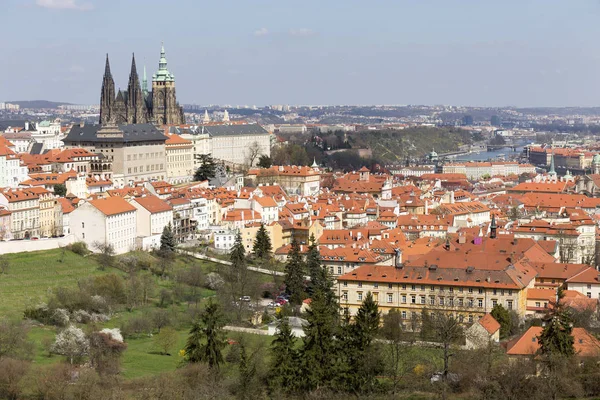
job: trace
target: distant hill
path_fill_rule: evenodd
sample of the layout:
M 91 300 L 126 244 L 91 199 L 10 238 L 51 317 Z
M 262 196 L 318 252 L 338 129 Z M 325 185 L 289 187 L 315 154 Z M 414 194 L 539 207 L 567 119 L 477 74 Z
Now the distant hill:
M 72 103 L 61 102 L 57 102 L 44 100 L 29 100 L 27 101 L 6 101 L 9 103 L 14 104 L 18 104 L 21 108 L 38 109 L 53 109 L 58 108 L 59 105 L 71 105 Z

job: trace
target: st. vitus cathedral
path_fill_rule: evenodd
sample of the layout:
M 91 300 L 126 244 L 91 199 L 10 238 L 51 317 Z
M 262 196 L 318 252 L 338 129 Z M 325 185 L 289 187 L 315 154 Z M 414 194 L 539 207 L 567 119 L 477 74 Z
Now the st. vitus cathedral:
M 134 56 L 133 56 L 127 91 L 119 91 L 115 96 L 115 87 L 110 68 L 108 56 L 107 57 L 101 92 L 100 109 L 100 121 L 101 125 L 112 124 L 139 124 L 152 122 L 159 124 L 179 125 L 184 123 L 184 113 L 176 99 L 174 75 L 167 70 L 167 62 L 163 45 L 158 70 L 152 77 L 152 92 L 148 91 L 145 67 L 142 84 L 140 85 Z

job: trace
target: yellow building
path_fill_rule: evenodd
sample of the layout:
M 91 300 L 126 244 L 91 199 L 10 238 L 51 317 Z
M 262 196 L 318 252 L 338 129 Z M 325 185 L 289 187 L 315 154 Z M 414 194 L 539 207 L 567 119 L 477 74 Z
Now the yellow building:
M 242 241 L 247 252 L 252 252 L 253 247 L 255 238 L 258 231 L 261 225 L 260 223 L 253 223 L 247 225 L 243 228 L 240 231 L 242 237 Z M 272 250 L 274 251 L 279 248 L 283 246 L 283 230 L 281 225 L 276 222 L 269 224 L 265 224 L 265 228 L 271 240 Z
M 460 319 L 466 322 L 472 322 L 490 312 L 496 304 L 500 304 L 509 310 L 515 310 L 520 317 L 525 317 L 527 298 L 527 289 L 533 287 L 535 273 L 518 271 L 518 277 L 514 271 L 517 267 L 510 265 L 503 269 L 476 268 L 471 266 L 463 268 L 441 268 L 436 265 L 422 266 L 407 266 L 400 263 L 399 266 L 366 265 L 358 268 L 337 278 L 337 289 L 341 307 L 348 309 L 351 315 L 355 315 L 367 293 L 371 292 L 381 311 L 386 313 L 393 309 L 400 311 L 403 319 L 417 318 L 424 309 L 434 313 L 440 311 L 458 314 Z
M 39 211 L 40 233 L 40 237 L 50 237 L 54 235 L 56 231 L 55 210 L 55 196 L 50 192 L 40 194 L 39 199 Z

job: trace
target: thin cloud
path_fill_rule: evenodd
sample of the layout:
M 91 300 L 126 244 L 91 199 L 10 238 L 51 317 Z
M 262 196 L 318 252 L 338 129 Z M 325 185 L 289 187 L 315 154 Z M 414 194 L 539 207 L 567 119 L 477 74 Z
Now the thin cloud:
M 265 36 L 269 34 L 269 33 L 268 29 L 263 27 L 264 28 L 257 29 L 259 30 L 254 31 L 254 36 L 260 37 L 261 36 Z
M 90 3 L 80 3 L 79 0 L 36 0 L 36 5 L 40 7 L 52 9 L 76 10 L 79 11 L 87 11 L 93 9 L 93 5 Z
M 307 28 L 302 28 L 298 29 L 292 29 L 289 31 L 290 35 L 294 36 L 298 36 L 302 37 L 311 36 L 315 34 L 316 33 L 312 30 Z

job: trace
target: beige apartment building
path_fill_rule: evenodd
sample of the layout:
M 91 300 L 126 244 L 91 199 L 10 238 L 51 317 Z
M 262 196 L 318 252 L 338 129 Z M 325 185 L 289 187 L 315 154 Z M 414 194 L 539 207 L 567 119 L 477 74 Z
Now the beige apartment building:
M 173 184 L 186 183 L 192 180 L 194 173 L 193 146 L 192 142 L 183 138 L 176 134 L 167 134 L 168 139 L 165 141 L 167 173 L 167 181 Z
M 317 195 L 320 190 L 320 178 L 321 174 L 317 168 L 302 166 L 273 166 L 267 169 L 262 168 L 249 170 L 246 177 L 258 185 L 263 185 L 276 184 L 280 186 L 290 195 L 297 195 L 310 196 Z
M 108 125 L 103 126 L 79 124 L 73 126 L 64 141 L 67 148 L 81 147 L 93 153 L 101 154 L 112 163 L 113 173 L 113 180 L 115 187 L 121 187 L 135 182 L 144 181 L 165 180 L 167 176 L 167 166 L 165 142 L 168 138 L 152 124 Z
M 38 187 L 32 188 L 16 189 L 3 189 L 0 193 L 0 206 L 2 206 L 11 212 L 10 217 L 10 226 L 11 234 L 14 239 L 26 239 L 40 236 L 40 196 L 50 194 L 46 189 Z

